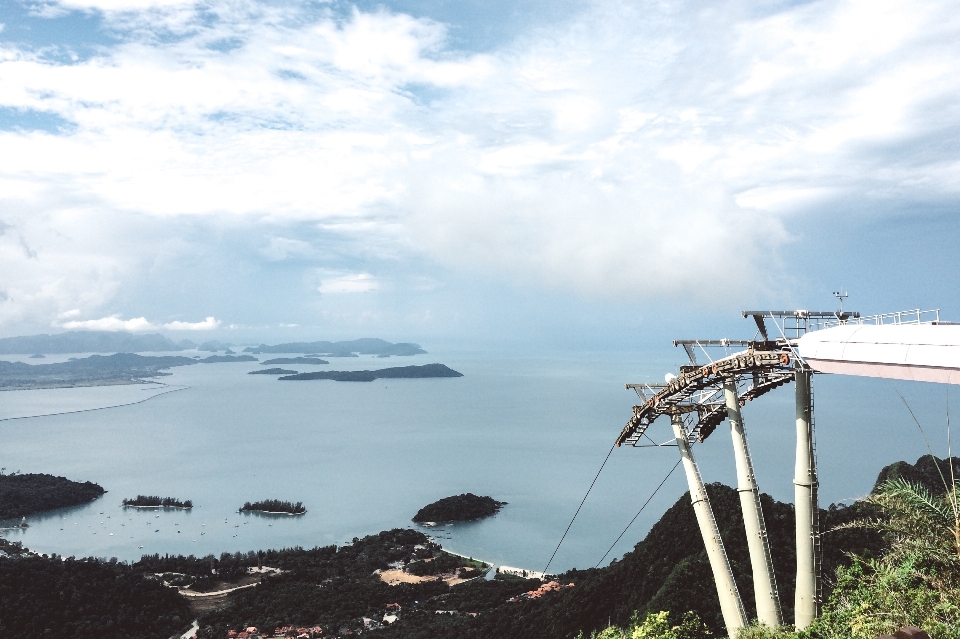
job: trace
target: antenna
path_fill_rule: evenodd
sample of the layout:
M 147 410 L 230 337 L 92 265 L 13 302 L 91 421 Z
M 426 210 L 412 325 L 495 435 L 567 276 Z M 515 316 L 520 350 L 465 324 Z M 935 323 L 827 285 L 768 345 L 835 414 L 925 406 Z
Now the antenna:
M 843 300 L 850 296 L 847 292 L 846 293 L 841 286 L 839 291 L 835 291 L 831 294 L 838 299 L 840 303 L 840 309 L 839 314 L 842 315 L 843 313 Z

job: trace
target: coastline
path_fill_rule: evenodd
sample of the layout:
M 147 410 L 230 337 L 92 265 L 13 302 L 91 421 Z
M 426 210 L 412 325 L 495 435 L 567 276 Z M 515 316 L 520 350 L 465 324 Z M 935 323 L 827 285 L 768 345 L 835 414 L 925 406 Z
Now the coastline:
M 124 385 L 153 384 L 163 384 L 162 382 L 146 379 L 105 379 L 101 380 L 96 380 L 69 382 L 43 382 L 31 383 L 20 386 L 0 386 L 0 392 L 9 391 L 38 390 L 43 389 L 78 388 L 89 387 Z

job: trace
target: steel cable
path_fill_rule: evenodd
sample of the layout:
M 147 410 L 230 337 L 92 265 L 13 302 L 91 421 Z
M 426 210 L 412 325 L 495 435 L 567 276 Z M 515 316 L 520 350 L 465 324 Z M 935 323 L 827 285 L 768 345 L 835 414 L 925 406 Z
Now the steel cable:
M 661 488 L 681 463 L 682 459 L 677 461 L 677 462 L 660 483 L 626 527 L 620 534 L 596 565 L 595 568 L 599 568 L 601 564 L 621 539 Z
M 604 467 L 617 444 L 612 445 L 598 471 L 585 494 L 581 502 L 552 554 L 543 571 L 544 577 L 548 569 L 574 522 Z

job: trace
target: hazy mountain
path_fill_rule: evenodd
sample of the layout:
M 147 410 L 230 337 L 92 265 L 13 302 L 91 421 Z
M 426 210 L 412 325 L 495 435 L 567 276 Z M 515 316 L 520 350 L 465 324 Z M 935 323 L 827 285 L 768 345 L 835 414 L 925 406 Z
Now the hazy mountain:
M 94 353 L 177 351 L 195 348 L 197 344 L 186 339 L 176 343 L 160 334 L 137 334 L 119 331 L 71 331 L 52 335 L 46 334 L 0 338 L 0 354 L 60 354 L 89 352 Z
M 363 338 L 354 340 L 336 342 L 324 341 L 287 343 L 270 346 L 265 344 L 255 347 L 244 348 L 244 352 L 259 353 L 313 353 L 330 356 L 350 356 L 355 353 L 384 356 L 407 356 L 427 353 L 419 344 L 411 343 L 392 343 L 376 338 Z

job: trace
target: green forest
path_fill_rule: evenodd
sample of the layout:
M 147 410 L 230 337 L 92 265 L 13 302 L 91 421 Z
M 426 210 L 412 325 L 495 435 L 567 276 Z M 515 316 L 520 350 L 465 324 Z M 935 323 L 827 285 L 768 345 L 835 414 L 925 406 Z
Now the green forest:
M 18 473 L 6 474 L 0 471 L 0 520 L 18 518 L 42 511 L 88 503 L 104 494 L 105 490 L 100 486 L 91 482 L 78 482 L 47 474 L 22 474 Z
M 488 496 L 478 496 L 471 493 L 468 493 L 441 499 L 420 509 L 413 518 L 413 522 L 440 522 L 476 520 L 496 514 L 507 503 L 495 500 Z
M 185 629 L 192 619 L 186 600 L 175 591 L 162 585 L 158 581 L 143 579 L 143 573 L 115 560 L 107 561 L 50 558 L 27 554 L 21 557 L 0 559 L 0 636 L 15 636 L 24 639 L 55 637 L 96 637 L 100 639 L 165 638 Z M 4 552 L 13 550 L 9 544 Z
M 242 511 L 256 511 L 274 513 L 302 514 L 306 512 L 304 505 L 300 502 L 292 503 L 294 502 L 272 499 L 253 502 L 245 502 L 243 506 L 238 510 Z
M 181 501 L 172 497 L 165 497 L 138 495 L 135 499 L 125 498 L 122 503 L 123 506 L 140 507 L 165 507 L 191 509 L 193 505 L 191 500 Z

